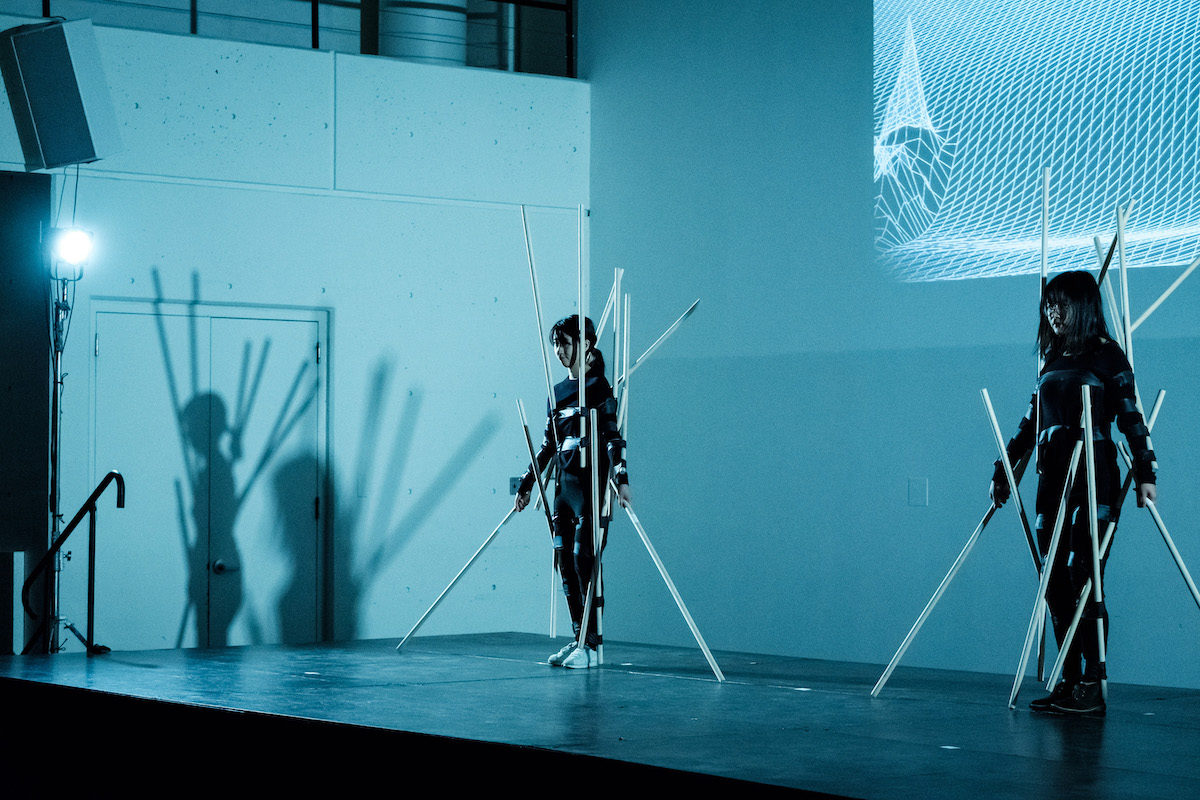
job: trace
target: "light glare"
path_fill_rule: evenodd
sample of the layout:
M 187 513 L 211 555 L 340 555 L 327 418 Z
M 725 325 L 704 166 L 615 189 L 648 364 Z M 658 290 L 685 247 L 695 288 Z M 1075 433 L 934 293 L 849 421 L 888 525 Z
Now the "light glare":
M 90 255 L 93 243 L 91 234 L 85 231 L 77 229 L 63 229 L 56 232 L 53 245 L 55 258 L 70 265 L 77 266 L 86 261 Z

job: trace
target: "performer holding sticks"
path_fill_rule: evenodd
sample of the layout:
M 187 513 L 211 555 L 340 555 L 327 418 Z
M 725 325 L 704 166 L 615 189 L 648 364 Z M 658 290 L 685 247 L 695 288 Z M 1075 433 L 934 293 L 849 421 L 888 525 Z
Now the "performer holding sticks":
M 1048 553 L 1052 528 L 1062 500 L 1072 451 L 1081 435 L 1082 386 L 1090 386 L 1093 411 L 1094 465 L 1081 465 L 1066 497 L 1066 520 L 1054 561 L 1042 568 L 1051 570 L 1045 598 L 1058 645 L 1062 648 L 1083 588 L 1092 576 L 1094 565 L 1087 483 L 1089 470 L 1095 477 L 1096 516 L 1100 530 L 1116 522 L 1123 497 L 1117 462 L 1117 448 L 1109 433 L 1113 419 L 1130 444 L 1139 507 L 1156 500 L 1156 465 L 1149 434 L 1138 405 L 1133 374 L 1127 358 L 1106 329 L 1097 281 L 1086 270 L 1059 274 L 1045 286 L 1037 342 L 1044 363 L 1030 407 L 1006 448 L 1011 464 L 1036 447 L 1039 481 L 1036 497 L 1036 533 L 1043 561 Z M 1105 709 L 1102 629 L 1107 639 L 1108 616 L 1103 604 L 1090 595 L 1083 619 L 1068 647 L 1061 681 L 1048 696 L 1029 703 L 1033 710 L 1077 714 L 1102 714 Z M 1011 492 L 1001 463 L 998 459 L 991 486 L 991 497 L 997 508 L 1007 501 Z M 1099 559 L 1102 582 L 1106 553 Z
M 527 507 L 536 477 L 553 459 L 556 475 L 552 517 L 553 543 L 576 639 L 549 658 L 549 664 L 574 669 L 596 667 L 599 639 L 595 624 L 597 613 L 589 613 L 586 634 L 580 638 L 586 604 L 596 572 L 597 553 L 603 550 L 593 539 L 593 481 L 597 481 L 603 516 L 609 475 L 617 486 L 617 500 L 625 507 L 631 501 L 625 459 L 625 446 L 617 421 L 617 404 L 605 373 L 603 354 L 594 347 L 597 336 L 591 319 L 584 318 L 582 342 L 578 314 L 559 319 L 548 335 L 560 363 L 569 370 L 569 376 L 553 388 L 553 405 L 549 407 L 544 438 L 534 463 L 522 478 L 514 505 L 518 512 Z M 592 454 L 584 451 L 593 445 L 586 432 L 591 411 L 597 419 L 596 442 L 599 468 L 596 476 L 590 468 Z M 579 391 L 581 364 L 584 375 L 583 397 L 587 407 L 581 405 Z M 601 516 L 596 527 L 602 532 L 609 521 Z

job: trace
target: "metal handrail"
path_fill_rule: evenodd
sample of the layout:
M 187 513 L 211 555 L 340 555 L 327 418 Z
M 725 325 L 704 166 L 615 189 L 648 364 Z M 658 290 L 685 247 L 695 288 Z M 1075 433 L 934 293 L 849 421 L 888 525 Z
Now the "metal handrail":
M 32 584 L 47 568 L 66 540 L 86 515 L 89 519 L 89 568 L 88 572 L 87 633 L 84 643 L 89 655 L 108 652 L 109 648 L 94 644 L 94 605 L 96 528 L 95 517 L 98 499 L 104 492 L 110 483 L 116 482 L 117 488 L 116 506 L 123 509 L 125 491 L 124 480 L 118 471 L 110 471 L 97 486 L 73 518 L 32 570 L 22 586 L 22 602 L 25 612 L 36 621 L 40 617 L 31 607 L 29 597 Z M 23 650 L 23 654 L 29 653 L 34 643 L 44 632 L 48 617 L 40 625 Z M 50 581 L 44 583 L 44 608 L 49 607 Z

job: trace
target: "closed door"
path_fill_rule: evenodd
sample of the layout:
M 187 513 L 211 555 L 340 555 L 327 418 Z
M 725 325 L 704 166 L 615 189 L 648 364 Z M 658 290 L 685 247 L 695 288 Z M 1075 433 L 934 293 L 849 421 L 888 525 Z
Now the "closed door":
M 96 639 L 114 650 L 316 641 L 320 630 L 320 501 L 325 397 L 320 354 L 322 316 L 238 309 L 239 316 L 201 307 L 160 305 L 150 310 L 103 310 L 96 312 L 95 385 L 95 475 L 119 469 L 127 482 L 127 503 L 113 527 L 119 531 L 102 537 L 97 554 Z

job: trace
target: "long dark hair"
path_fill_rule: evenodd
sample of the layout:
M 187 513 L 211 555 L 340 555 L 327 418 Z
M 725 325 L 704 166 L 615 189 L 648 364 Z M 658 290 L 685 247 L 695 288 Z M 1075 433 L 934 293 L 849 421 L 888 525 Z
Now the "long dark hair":
M 580 335 L 579 315 L 570 315 L 559 320 L 551 327 L 548 338 L 551 344 L 556 344 L 560 342 L 568 342 L 577 348 Z M 584 334 L 592 360 L 586 366 L 585 372 L 597 371 L 602 376 L 605 371 L 605 363 L 601 351 L 595 347 L 597 337 L 594 325 L 590 318 L 584 316 L 583 321 Z
M 1039 310 L 1038 349 L 1043 356 L 1058 354 L 1083 352 L 1099 344 L 1102 339 L 1111 339 L 1104 317 L 1099 288 L 1094 277 L 1088 271 L 1081 270 L 1060 273 L 1048 283 L 1043 294 L 1042 306 Z M 1049 324 L 1045 309 L 1050 306 L 1059 306 L 1065 314 L 1064 333 L 1056 335 Z

